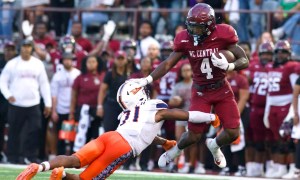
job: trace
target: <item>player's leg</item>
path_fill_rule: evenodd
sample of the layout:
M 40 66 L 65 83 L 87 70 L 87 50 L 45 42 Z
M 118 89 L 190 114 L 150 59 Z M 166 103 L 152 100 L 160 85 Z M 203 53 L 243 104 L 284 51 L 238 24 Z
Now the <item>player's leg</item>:
M 42 164 L 37 164 L 33 163 L 28 166 L 17 178 L 18 180 L 25 179 L 29 179 L 36 175 L 36 173 L 50 170 L 61 167 L 70 168 L 79 168 L 87 165 L 93 161 L 99 156 L 102 154 L 105 148 L 102 142 L 103 140 L 107 135 L 107 133 L 106 133 L 96 139 L 91 141 L 84 146 L 77 152 L 74 154 L 70 156 L 61 155 L 54 158 L 53 160 L 41 163 Z
M 103 179 L 107 178 L 110 174 L 111 174 L 121 165 L 131 157 L 132 157 L 133 153 L 131 148 L 127 141 L 121 136 L 118 132 L 112 131 L 109 136 L 103 141 L 106 147 L 103 153 L 92 162 L 80 175 L 81 180 L 89 180 L 94 178 Z
M 225 157 L 220 149 L 222 146 L 230 144 L 238 138 L 240 134 L 240 116 L 236 102 L 234 99 L 234 96 L 228 86 L 228 88 L 224 88 L 215 93 L 213 97 L 218 98 L 214 100 L 216 102 L 214 107 L 216 113 L 219 117 L 221 121 L 221 123 L 224 129 L 217 137 L 213 139 L 209 138 L 206 141 L 207 146 L 213 155 L 215 164 L 222 168 L 226 167 L 226 161 Z
M 202 135 L 202 134 L 208 126 L 206 123 L 194 123 L 188 122 L 188 131 L 183 133 L 180 138 L 178 144 L 171 149 L 162 154 L 159 159 L 158 164 L 160 167 L 164 167 L 169 163 L 173 161 L 176 157 L 178 157 L 183 149 L 197 142 L 201 139 Z M 207 100 L 204 95 L 199 96 L 196 89 L 192 89 L 192 93 L 190 109 L 192 111 L 199 111 L 203 112 L 210 113 L 211 109 L 211 105 L 210 104 Z

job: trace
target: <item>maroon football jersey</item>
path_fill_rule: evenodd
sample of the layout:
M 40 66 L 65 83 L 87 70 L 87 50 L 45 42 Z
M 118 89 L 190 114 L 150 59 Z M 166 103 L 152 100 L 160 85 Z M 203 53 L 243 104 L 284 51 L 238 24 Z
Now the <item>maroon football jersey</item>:
M 299 70 L 300 70 L 299 66 L 300 64 L 298 62 L 292 61 L 290 61 L 286 63 L 275 68 L 270 69 L 270 70 L 268 73 L 268 77 L 269 83 L 268 92 L 270 96 L 274 96 L 283 95 L 292 94 L 293 90 L 293 88 L 291 84 L 290 77 L 291 74 L 299 74 Z
M 233 27 L 229 25 L 223 24 L 218 24 L 215 29 L 210 36 L 205 39 L 204 41 L 199 43 L 198 45 L 194 43 L 193 37 L 191 37 L 188 33 L 186 29 L 177 34 L 174 40 L 174 52 L 181 52 L 188 57 L 190 63 L 192 67 L 193 73 L 193 81 L 197 84 L 203 85 L 204 84 L 210 84 L 216 81 L 224 79 L 226 74 L 226 71 L 214 66 L 211 61 L 211 57 L 212 53 L 216 53 L 220 50 L 225 50 L 230 45 L 238 43 L 238 37 Z
M 50 52 L 51 61 L 53 64 L 54 70 L 56 71 L 60 70 L 61 67 L 59 66 L 61 57 L 61 52 L 57 51 L 54 51 Z M 87 56 L 87 52 L 85 51 L 76 51 L 75 54 L 75 58 L 76 58 L 73 62 L 73 66 L 80 70 L 81 70 L 81 66 L 83 58 L 85 58 Z
M 268 90 L 268 69 L 269 71 L 272 67 L 272 64 L 267 64 L 264 66 L 258 61 L 251 63 L 251 64 L 248 69 L 249 73 L 250 81 L 251 82 L 250 87 L 250 91 L 251 95 L 250 100 L 251 105 L 260 107 L 264 107 L 266 102 L 266 97 Z

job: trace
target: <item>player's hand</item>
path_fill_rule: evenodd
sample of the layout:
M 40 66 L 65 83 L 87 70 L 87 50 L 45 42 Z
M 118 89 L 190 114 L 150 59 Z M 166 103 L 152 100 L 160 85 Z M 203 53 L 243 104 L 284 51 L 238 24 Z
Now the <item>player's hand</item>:
M 59 117 L 58 116 L 57 112 L 56 111 L 52 111 L 51 116 L 52 121 L 54 122 L 58 122 Z
M 227 70 L 229 66 L 229 64 L 225 56 L 221 53 L 218 54 L 222 57 L 220 58 L 216 57 L 214 53 L 213 53 L 211 57 L 211 60 L 214 66 L 224 70 L 227 71 Z
M 111 20 L 110 20 L 104 25 L 103 29 L 104 28 L 103 42 L 104 41 L 108 41 L 112 35 L 115 30 L 116 26 L 115 22 Z
M 11 95 L 8 99 L 9 104 L 10 103 L 13 103 L 17 100 L 12 96 Z
M 293 119 L 293 125 L 295 126 L 299 124 L 299 115 L 295 115 Z
M 45 106 L 44 111 L 43 113 L 45 118 L 48 118 L 50 116 L 51 112 L 51 107 L 46 107 Z

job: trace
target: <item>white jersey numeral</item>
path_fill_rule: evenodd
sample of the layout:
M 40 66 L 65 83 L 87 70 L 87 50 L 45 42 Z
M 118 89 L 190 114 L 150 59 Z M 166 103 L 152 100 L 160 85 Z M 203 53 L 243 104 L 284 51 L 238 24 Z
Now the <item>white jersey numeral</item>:
M 280 81 L 280 78 L 278 77 L 273 77 L 269 78 L 269 86 L 268 91 L 271 92 L 276 92 L 280 91 L 280 83 L 279 85 Z
M 267 94 L 268 82 L 268 80 L 264 78 L 255 77 L 253 80 L 253 84 L 254 83 L 252 92 L 255 93 L 257 89 L 257 94 L 260 95 L 262 95 L 263 96 Z
M 201 64 L 201 68 L 200 68 L 202 73 L 206 73 L 207 74 L 206 77 L 208 79 L 212 79 L 213 77 L 212 72 L 212 68 L 210 66 L 209 62 L 209 58 L 204 58 Z

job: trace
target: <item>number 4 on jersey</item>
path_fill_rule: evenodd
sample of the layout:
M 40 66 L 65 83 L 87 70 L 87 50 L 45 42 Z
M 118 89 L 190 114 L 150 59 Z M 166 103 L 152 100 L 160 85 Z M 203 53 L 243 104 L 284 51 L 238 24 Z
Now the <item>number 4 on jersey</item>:
M 206 73 L 207 74 L 206 77 L 208 79 L 212 79 L 213 77 L 212 72 L 212 68 L 210 67 L 209 58 L 204 58 L 201 64 L 201 71 L 202 73 Z

